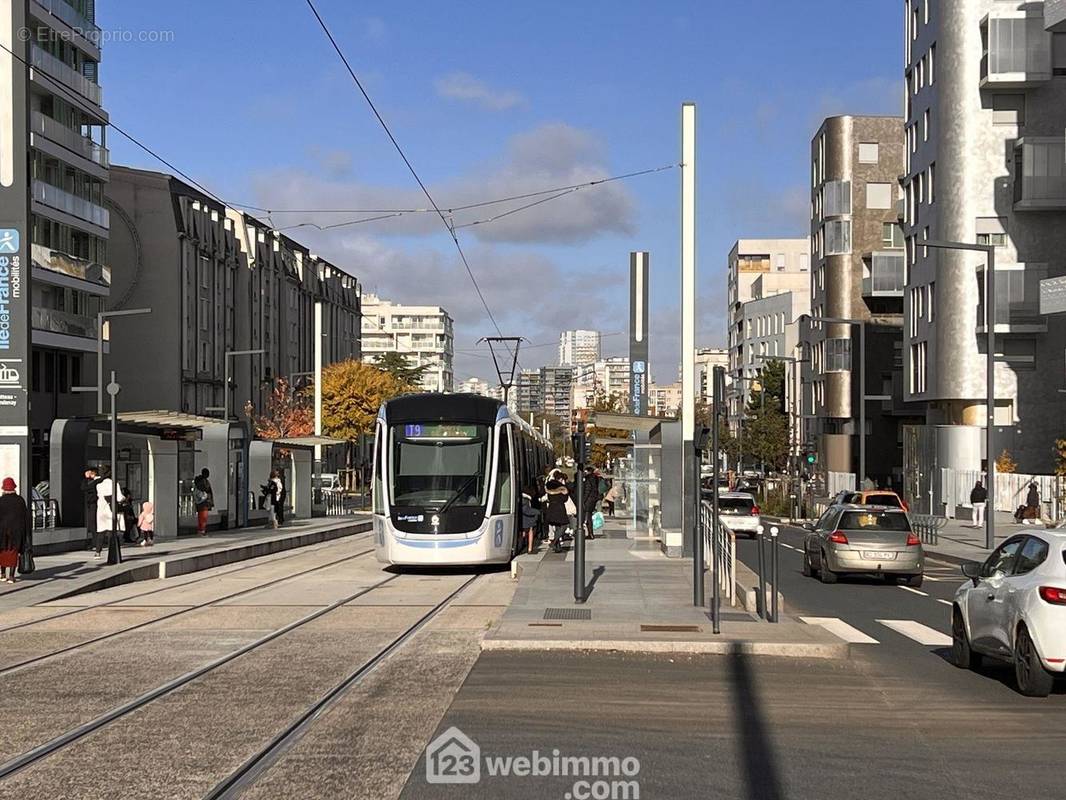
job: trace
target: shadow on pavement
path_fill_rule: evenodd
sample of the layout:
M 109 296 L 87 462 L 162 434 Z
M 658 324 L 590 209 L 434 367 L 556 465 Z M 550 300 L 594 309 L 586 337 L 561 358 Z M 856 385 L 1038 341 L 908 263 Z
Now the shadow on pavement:
M 759 696 L 753 682 L 751 658 L 735 651 L 729 658 L 730 670 L 735 693 L 735 711 L 740 740 L 738 747 L 743 765 L 745 782 L 747 786 L 747 797 L 753 800 L 780 800 L 785 797 L 778 774 L 773 745 L 770 738 Z

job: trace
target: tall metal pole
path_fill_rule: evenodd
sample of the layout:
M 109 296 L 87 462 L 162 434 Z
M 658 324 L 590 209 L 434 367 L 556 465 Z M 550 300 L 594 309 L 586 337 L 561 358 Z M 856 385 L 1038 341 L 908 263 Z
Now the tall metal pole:
M 719 425 L 722 412 L 721 395 L 724 388 L 724 369 L 717 365 L 713 368 L 712 433 L 713 475 L 711 522 L 712 578 L 712 602 L 711 611 L 713 634 L 720 634 L 720 574 L 721 556 L 718 545 L 719 521 L 719 479 L 720 475 L 719 440 Z
M 97 393 L 97 408 L 96 412 L 98 416 L 103 414 L 103 407 L 104 385 L 103 376 L 104 372 L 103 365 L 103 329 L 105 318 L 103 313 L 98 313 L 97 318 L 98 323 L 97 328 L 97 381 L 96 385 Z M 98 440 L 97 445 L 101 444 Z
M 689 460 L 694 458 L 695 405 L 695 317 L 697 287 L 696 282 L 696 182 L 695 178 L 696 158 L 696 105 L 687 101 L 681 108 L 681 299 L 682 425 L 681 518 L 683 555 L 691 555 L 697 545 L 697 522 L 692 517 L 693 493 L 698 494 L 698 485 L 692 485 L 693 470 Z
M 995 328 L 996 320 L 995 251 L 992 245 L 985 249 L 987 262 L 986 279 L 986 288 L 987 378 L 987 404 L 986 436 L 988 495 L 990 501 L 986 518 L 986 548 L 992 550 L 995 545 L 996 454 L 995 449 Z
M 323 324 L 323 305 L 321 301 L 316 301 L 314 307 L 314 432 L 316 437 L 322 436 L 323 411 L 322 406 L 322 381 L 324 337 Z M 322 466 L 322 448 L 321 444 L 315 444 L 313 453 L 315 474 L 321 476 Z
M 232 353 L 228 352 L 224 354 L 224 414 L 223 419 L 228 422 L 230 418 L 230 362 Z
M 586 601 L 585 566 L 585 540 L 584 519 L 585 515 L 584 500 L 584 479 L 585 425 L 584 421 L 578 420 L 577 433 L 574 437 L 574 460 L 577 470 L 575 483 L 577 519 L 574 534 L 574 597 L 576 603 L 581 604 Z
M 860 357 L 859 424 L 860 428 L 859 437 L 859 469 L 860 473 L 856 487 L 862 490 L 866 477 L 866 367 L 865 334 L 866 326 L 865 322 L 859 321 L 860 343 Z
M 110 374 L 111 379 L 105 390 L 110 396 L 110 432 L 111 436 L 110 449 L 110 464 L 112 487 L 110 499 L 110 507 L 111 529 L 109 533 L 107 564 L 122 564 L 121 544 L 117 534 L 117 496 L 119 489 L 117 466 L 117 398 L 120 388 L 115 379 L 116 375 L 113 370 Z
M 694 476 L 695 486 L 693 510 L 696 537 L 693 553 L 693 605 L 698 608 L 702 608 L 705 602 L 704 579 L 705 560 L 704 551 L 704 543 L 705 537 L 702 524 L 700 476 L 701 472 L 701 452 L 698 446 L 698 442 L 694 442 Z M 717 580 L 717 573 L 713 580 Z

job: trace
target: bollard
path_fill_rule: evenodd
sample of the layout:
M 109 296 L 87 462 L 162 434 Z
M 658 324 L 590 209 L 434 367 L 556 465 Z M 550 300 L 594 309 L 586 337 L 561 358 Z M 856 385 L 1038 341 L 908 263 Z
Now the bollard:
M 771 617 L 773 622 L 778 622 L 778 580 L 779 572 L 778 553 L 779 529 L 777 526 L 771 526 L 770 530 L 771 534 L 772 548 L 771 555 L 772 611 Z
M 765 597 L 766 591 L 765 568 L 765 558 L 763 542 L 764 527 L 760 524 L 756 530 L 756 540 L 758 552 L 759 590 L 759 594 L 756 604 L 756 609 L 758 616 L 762 619 L 767 619 Z

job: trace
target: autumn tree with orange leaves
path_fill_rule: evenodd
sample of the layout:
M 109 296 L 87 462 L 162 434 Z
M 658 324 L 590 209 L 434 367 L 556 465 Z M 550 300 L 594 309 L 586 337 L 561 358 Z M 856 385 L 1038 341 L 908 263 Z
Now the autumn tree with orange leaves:
M 314 434 L 314 415 L 313 402 L 306 389 L 294 391 L 285 378 L 277 378 L 262 415 L 257 415 L 250 401 L 245 406 L 245 413 L 252 421 L 256 435 L 260 438 L 268 440 L 283 438 L 310 436 Z

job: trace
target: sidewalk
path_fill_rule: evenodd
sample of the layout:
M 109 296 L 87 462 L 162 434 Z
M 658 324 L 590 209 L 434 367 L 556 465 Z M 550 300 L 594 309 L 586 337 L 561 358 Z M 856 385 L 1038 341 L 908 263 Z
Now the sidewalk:
M 778 624 L 764 623 L 741 609 L 723 605 L 720 635 L 713 634 L 709 613 L 710 581 L 705 584 L 708 603 L 703 609 L 692 606 L 692 560 L 666 557 L 655 540 L 627 539 L 623 526 L 610 521 L 597 540 L 586 542 L 586 580 L 591 588 L 586 602 L 579 606 L 573 599 L 573 552 L 558 556 L 542 545 L 540 552 L 518 559 L 518 586 L 510 606 L 482 643 L 483 650 L 606 650 L 631 652 L 778 655 L 820 658 L 845 658 L 849 652 L 846 644 L 825 631 L 783 616 Z
M 971 528 L 970 523 L 957 520 L 948 520 L 944 528 L 940 530 L 937 544 L 924 546 L 926 552 L 929 556 L 960 564 L 966 561 L 984 561 L 992 551 L 985 548 L 985 528 Z M 995 541 L 996 547 L 1012 536 L 1031 530 L 1043 530 L 1045 525 L 1025 525 L 1015 522 L 1013 515 L 1007 512 L 996 512 L 996 534 Z
M 94 559 L 92 551 L 82 550 L 35 557 L 35 571 L 29 576 L 19 576 L 16 584 L 0 584 L 0 611 L 33 605 L 131 582 L 176 576 L 355 534 L 371 530 L 369 513 L 359 513 L 344 517 L 330 517 L 291 521 L 279 530 L 264 528 L 245 528 L 216 533 L 203 537 L 184 537 L 159 543 L 149 548 L 127 544 L 122 547 L 123 564 L 111 565 L 106 564 L 106 551 L 101 559 Z

